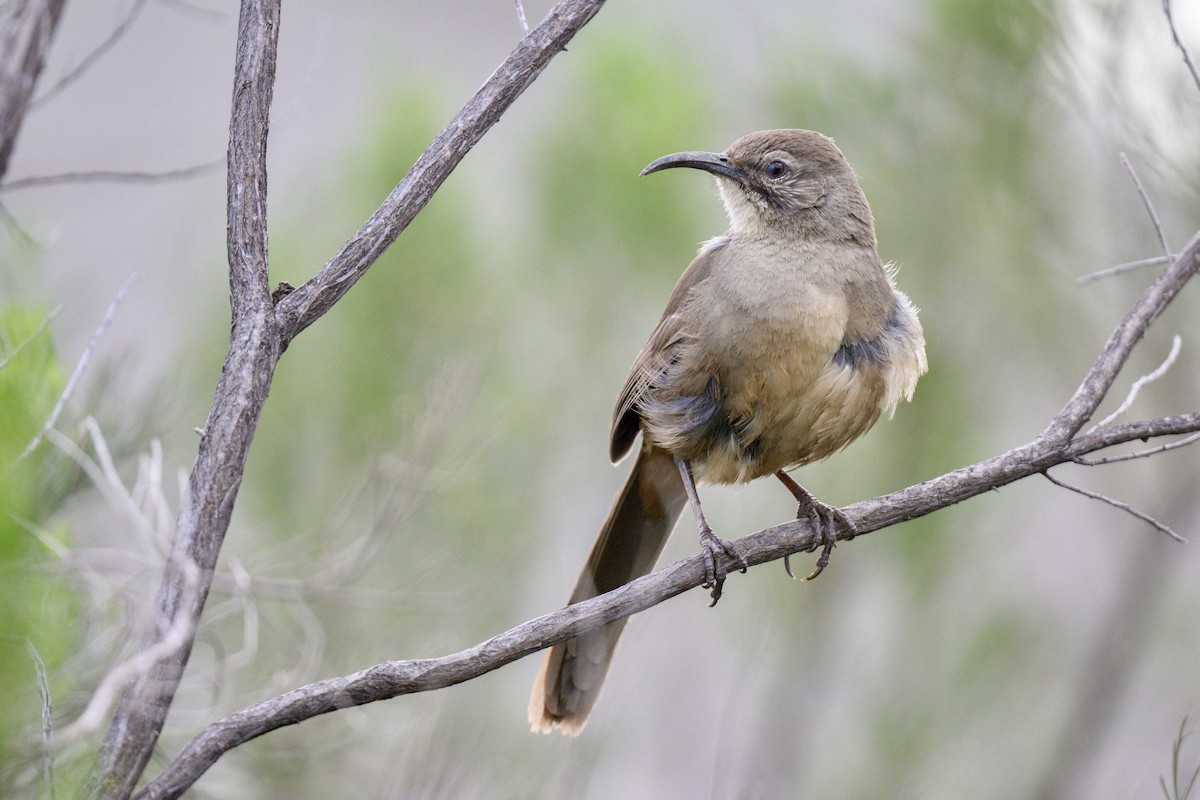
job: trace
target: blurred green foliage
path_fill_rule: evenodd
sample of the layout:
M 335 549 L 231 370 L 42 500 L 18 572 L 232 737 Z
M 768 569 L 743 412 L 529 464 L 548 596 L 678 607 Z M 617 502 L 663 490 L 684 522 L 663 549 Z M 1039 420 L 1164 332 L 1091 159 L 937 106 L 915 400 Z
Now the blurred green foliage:
M 0 309 L 0 677 L 0 783 L 13 779 L 7 770 L 28 764 L 30 753 L 41 750 L 29 721 L 40 719 L 42 703 L 32 648 L 45 664 L 51 680 L 47 689 L 54 695 L 70 683 L 60 670 L 78 643 L 78 602 L 73 590 L 46 570 L 70 544 L 63 524 L 50 522 L 63 497 L 65 477 L 63 465 L 46 442 L 17 462 L 42 428 L 65 385 L 65 375 L 57 359 L 45 309 L 11 304 Z

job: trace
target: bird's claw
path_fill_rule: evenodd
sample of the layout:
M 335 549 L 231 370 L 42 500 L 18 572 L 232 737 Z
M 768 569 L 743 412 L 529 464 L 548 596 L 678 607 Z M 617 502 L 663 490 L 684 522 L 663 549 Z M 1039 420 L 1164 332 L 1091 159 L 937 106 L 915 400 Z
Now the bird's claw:
M 727 571 L 721 559 L 722 553 L 735 561 L 740 567 L 739 571 L 745 573 L 749 567 L 748 562 L 732 542 L 722 539 L 706 527 L 700 531 L 700 538 L 705 567 L 705 581 L 702 587 L 711 589 L 711 598 L 710 607 L 715 606 L 722 595 L 723 585 L 727 575 Z
M 856 535 L 856 528 L 850 519 L 839 509 L 817 500 L 810 495 L 807 499 L 800 502 L 796 519 L 807 519 L 819 536 L 819 542 L 815 542 L 806 552 L 813 552 L 820 544 L 821 552 L 816 562 L 814 570 L 802 580 L 810 581 L 818 577 L 829 564 L 832 552 L 838 539 L 838 529 L 842 528 L 848 541 Z M 790 566 L 785 556 L 785 569 L 790 577 L 794 578 Z

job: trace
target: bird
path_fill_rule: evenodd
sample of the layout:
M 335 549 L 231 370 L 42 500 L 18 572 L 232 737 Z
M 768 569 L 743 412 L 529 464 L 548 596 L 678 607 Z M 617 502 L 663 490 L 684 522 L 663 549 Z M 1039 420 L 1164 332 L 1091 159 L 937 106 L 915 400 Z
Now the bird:
M 927 370 L 924 336 L 915 306 L 895 285 L 895 268 L 879 259 L 872 213 L 853 169 L 832 139 L 810 130 L 784 129 L 749 133 L 721 152 L 685 151 L 661 157 L 642 169 L 642 176 L 673 168 L 695 168 L 713 175 L 730 223 L 727 232 L 706 242 L 675 284 L 661 318 L 633 363 L 617 400 L 610 433 L 610 458 L 615 464 L 631 451 L 640 432 L 641 444 L 627 480 L 615 500 L 567 604 L 601 595 L 651 571 L 686 502 L 695 516 L 713 605 L 720 598 L 729 565 L 745 570 L 748 564 L 733 544 L 717 536 L 704 518 L 695 484 L 738 484 L 774 474 L 799 502 L 797 517 L 810 520 L 824 545 L 810 580 L 826 567 L 840 528 L 846 539 L 856 531 L 844 513 L 812 497 L 786 471 L 825 458 L 847 446 L 913 394 L 919 376 Z M 598 697 L 626 619 L 620 619 L 548 648 L 533 688 L 528 716 L 533 731 L 580 734 Z

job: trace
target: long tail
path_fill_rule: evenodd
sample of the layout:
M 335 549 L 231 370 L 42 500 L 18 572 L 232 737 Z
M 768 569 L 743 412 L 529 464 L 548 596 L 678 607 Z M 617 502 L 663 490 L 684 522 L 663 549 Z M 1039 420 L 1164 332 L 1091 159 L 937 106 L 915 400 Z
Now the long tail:
M 603 594 L 651 571 L 687 499 L 681 477 L 672 457 L 658 448 L 647 446 L 642 449 L 626 483 L 616 499 L 568 603 L 572 604 Z M 568 735 L 579 735 L 597 699 L 626 618 L 549 648 L 533 688 L 529 709 L 529 718 L 533 731 L 548 733 L 556 729 Z

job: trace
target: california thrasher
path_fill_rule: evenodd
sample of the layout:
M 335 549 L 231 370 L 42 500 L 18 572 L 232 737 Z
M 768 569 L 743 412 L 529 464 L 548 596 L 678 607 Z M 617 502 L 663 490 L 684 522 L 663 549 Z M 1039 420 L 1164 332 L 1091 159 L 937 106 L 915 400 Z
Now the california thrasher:
M 809 495 L 784 470 L 825 458 L 849 444 L 913 393 L 918 377 L 927 369 L 922 329 L 915 310 L 877 254 L 872 214 L 852 169 L 831 138 L 806 130 L 774 130 L 748 134 L 722 153 L 680 152 L 653 161 L 641 174 L 682 166 L 713 173 L 731 223 L 728 232 L 705 243 L 674 287 L 662 317 L 633 364 L 618 399 L 611 428 L 610 454 L 614 463 L 628 453 L 640 431 L 643 441 L 630 475 L 616 499 L 568 603 L 575 603 L 609 591 L 651 571 L 687 499 L 696 519 L 714 605 L 720 595 L 728 561 L 745 569 L 745 562 L 734 546 L 713 534 L 702 513 L 694 482 L 740 483 L 774 473 L 799 501 L 798 517 L 810 519 L 825 543 L 811 580 L 827 565 L 839 526 L 852 535 L 854 527 L 844 514 Z M 549 648 L 532 692 L 529 714 L 533 730 L 579 734 L 597 698 L 625 618 Z

